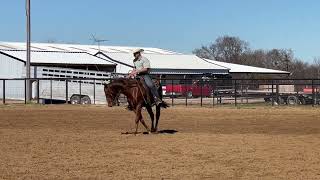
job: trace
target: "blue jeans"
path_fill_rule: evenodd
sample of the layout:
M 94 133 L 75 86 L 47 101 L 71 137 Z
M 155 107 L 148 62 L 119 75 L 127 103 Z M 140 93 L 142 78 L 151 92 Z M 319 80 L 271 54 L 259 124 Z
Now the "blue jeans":
M 160 98 L 160 97 L 156 87 L 155 86 L 151 78 L 148 74 L 144 75 L 141 75 L 141 78 L 142 76 L 144 80 L 149 89 L 150 89 L 154 99 L 156 101 L 158 100 L 159 102 Z

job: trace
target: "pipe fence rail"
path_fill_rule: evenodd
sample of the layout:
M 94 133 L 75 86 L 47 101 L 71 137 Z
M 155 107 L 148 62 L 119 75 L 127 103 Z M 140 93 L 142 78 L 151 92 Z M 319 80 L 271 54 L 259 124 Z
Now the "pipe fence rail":
M 256 106 L 261 105 L 280 106 L 289 105 L 293 106 L 300 105 L 320 106 L 320 79 L 193 79 L 159 78 L 162 86 L 164 100 L 172 106 L 197 106 L 206 107 L 225 106 L 230 105 L 234 106 L 245 105 L 252 105 Z M 6 79 L 0 79 L 0 98 L 2 104 L 13 104 L 18 103 L 25 104 L 30 103 L 45 104 L 106 104 L 106 100 L 104 92 L 104 84 L 113 80 L 115 78 L 18 78 L 12 79 L 8 78 Z M 28 82 L 30 82 L 30 89 L 32 100 L 28 103 L 27 98 L 27 92 Z M 127 101 L 125 97 L 121 95 L 118 101 L 120 105 L 125 105 Z

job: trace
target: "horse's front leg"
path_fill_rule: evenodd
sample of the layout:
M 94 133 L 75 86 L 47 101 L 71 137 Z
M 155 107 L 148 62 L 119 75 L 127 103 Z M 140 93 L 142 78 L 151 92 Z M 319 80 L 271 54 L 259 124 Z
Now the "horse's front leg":
M 141 108 L 141 106 L 137 106 L 137 107 L 134 111 L 136 115 L 135 122 L 136 127 L 135 134 L 139 133 L 138 132 L 138 128 L 139 122 L 142 117 Z
M 141 113 L 142 109 L 142 105 L 138 105 L 136 111 L 135 110 L 136 114 L 136 118 L 135 121 L 136 125 L 136 129 L 135 134 L 137 134 L 138 130 L 138 126 L 140 120 L 141 122 L 145 128 L 146 128 L 147 132 L 151 132 L 150 131 L 144 120 L 142 116 L 142 111 Z

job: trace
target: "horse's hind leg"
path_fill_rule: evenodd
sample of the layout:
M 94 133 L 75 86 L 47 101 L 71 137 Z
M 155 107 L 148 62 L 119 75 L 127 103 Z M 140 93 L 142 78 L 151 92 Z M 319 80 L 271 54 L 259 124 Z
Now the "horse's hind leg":
M 151 132 L 155 132 L 154 119 L 154 114 L 151 106 L 146 106 L 146 108 L 151 119 L 152 123 L 151 128 Z
M 155 132 L 158 130 L 158 124 L 160 117 L 161 113 L 161 109 L 160 105 L 158 106 L 156 106 L 156 123 L 154 128 Z

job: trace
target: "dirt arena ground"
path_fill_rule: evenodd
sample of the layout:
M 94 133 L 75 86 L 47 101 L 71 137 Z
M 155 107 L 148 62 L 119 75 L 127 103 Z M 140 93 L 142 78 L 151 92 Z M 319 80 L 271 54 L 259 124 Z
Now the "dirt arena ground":
M 291 108 L 286 107 L 274 108 L 270 107 L 248 108 L 190 108 L 176 107 L 165 110 L 160 123 L 160 130 L 177 130 L 176 134 L 128 135 L 121 135 L 121 132 L 134 131 L 133 114 L 122 108 L 108 108 L 104 106 L 64 106 L 16 105 L 14 106 L 0 106 L 0 179 L 320 179 L 320 108 L 303 107 Z

